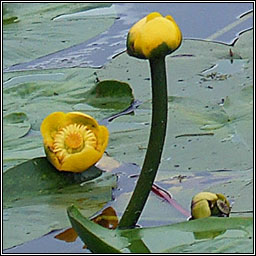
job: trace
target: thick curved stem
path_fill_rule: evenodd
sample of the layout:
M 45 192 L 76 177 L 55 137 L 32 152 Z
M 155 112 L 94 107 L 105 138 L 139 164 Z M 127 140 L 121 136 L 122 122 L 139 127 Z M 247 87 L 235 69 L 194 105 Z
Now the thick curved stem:
M 135 189 L 126 209 L 121 219 L 119 224 L 119 228 L 130 228 L 135 226 L 141 214 L 150 192 L 155 178 L 157 173 L 158 167 L 160 163 L 166 133 L 167 119 L 168 104 L 167 95 L 167 87 L 166 74 L 165 59 L 163 56 L 162 58 L 150 59 L 150 64 L 152 84 L 152 117 L 150 137 L 146 154 L 143 166 L 138 180 Z

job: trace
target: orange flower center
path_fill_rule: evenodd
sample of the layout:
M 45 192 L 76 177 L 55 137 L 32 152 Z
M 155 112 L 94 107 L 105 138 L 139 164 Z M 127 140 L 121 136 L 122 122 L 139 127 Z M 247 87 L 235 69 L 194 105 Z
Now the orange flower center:
M 72 124 L 60 129 L 56 134 L 54 137 L 53 148 L 53 152 L 57 154 L 56 155 L 60 162 L 62 162 L 66 160 L 64 159 L 72 154 L 74 154 L 78 153 L 89 147 L 96 148 L 97 146 L 97 140 L 95 135 L 87 126 L 80 124 Z
M 79 133 L 72 133 L 68 135 L 65 139 L 65 145 L 69 148 L 76 149 L 80 147 L 83 143 L 83 139 L 81 134 Z

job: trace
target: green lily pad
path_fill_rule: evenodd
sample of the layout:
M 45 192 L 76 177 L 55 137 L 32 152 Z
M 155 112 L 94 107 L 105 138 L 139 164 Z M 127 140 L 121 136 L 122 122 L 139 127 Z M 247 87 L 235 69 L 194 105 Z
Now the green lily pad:
M 94 107 L 108 109 L 124 109 L 131 105 L 134 99 L 132 89 L 128 83 L 120 82 L 122 81 L 112 80 L 105 80 L 100 82 L 99 82 L 91 89 L 88 92 L 86 99 L 87 104 L 91 105 Z
M 176 173 L 183 175 L 199 171 L 222 169 L 239 169 L 244 170 L 252 167 L 252 160 L 253 109 L 252 92 L 253 78 L 252 61 L 248 54 L 252 47 L 249 40 L 253 37 L 252 29 L 241 35 L 233 46 L 207 41 L 185 39 L 175 54 L 166 58 L 169 95 L 168 129 L 160 170 L 168 170 L 169 174 Z M 133 89 L 135 98 L 143 102 L 133 116 L 123 116 L 113 121 L 109 126 L 111 132 L 110 145 L 107 152 L 120 162 L 133 162 L 141 166 L 143 161 L 147 146 L 151 117 L 151 100 L 150 77 L 148 61 L 136 59 L 124 53 L 114 58 L 105 68 L 97 71 L 97 75 L 100 80 L 107 79 L 114 77 L 130 84 Z M 234 54 L 232 60 L 229 53 L 231 49 Z M 241 50 L 240 46 L 245 50 Z M 229 101 L 229 105 L 225 103 Z
M 239 253 L 252 253 L 253 249 L 253 218 L 238 218 L 219 218 L 213 217 L 184 222 L 170 225 L 151 228 L 140 228 L 120 230 L 109 230 L 94 223 L 83 216 L 75 206 L 68 207 L 68 215 L 73 227 L 79 235 L 83 241 L 93 253 L 179 253 L 183 252 L 198 253 L 220 252 Z
M 252 215 L 253 200 L 249 199 L 246 203 L 242 203 L 242 199 L 252 194 L 251 186 L 242 184 L 251 182 L 253 161 L 253 86 L 253 74 L 251 58 L 247 54 L 253 46 L 245 41 L 252 36 L 252 31 L 248 31 L 239 38 L 233 48 L 227 45 L 212 42 L 192 40 L 184 40 L 182 47 L 178 50 L 176 55 L 167 58 L 169 97 L 168 132 L 159 171 L 156 180 L 163 183 L 179 203 L 187 210 L 190 206 L 191 196 L 202 190 L 223 193 L 234 203 L 234 212 L 240 211 L 240 216 Z M 99 70 L 97 74 L 99 79 L 108 79 L 110 74 L 129 82 L 133 88 L 135 97 L 143 102 L 133 116 L 123 116 L 110 123 L 109 128 L 111 132 L 110 143 L 108 153 L 120 162 L 133 162 L 141 166 L 145 156 L 149 134 L 151 115 L 151 101 L 149 68 L 147 62 L 130 57 L 125 53 L 118 56 L 103 70 Z M 151 219 L 154 226 L 154 221 L 165 220 L 166 216 L 163 217 L 162 212 L 166 211 L 163 203 L 154 207 L 154 198 L 150 197 L 142 214 L 141 220 Z M 127 193 L 122 195 L 113 204 L 121 215 L 131 195 Z M 170 210 L 170 217 L 176 221 L 180 221 L 181 216 L 176 216 L 174 211 Z M 238 195 L 235 191 L 236 185 L 242 186 L 243 193 Z M 240 51 L 239 44 L 240 38 L 243 42 L 243 47 L 248 48 L 248 51 Z M 229 54 L 230 47 L 235 54 L 232 60 Z M 238 179 L 242 172 L 245 180 Z M 180 177 L 176 181 L 173 177 Z
M 110 173 L 102 173 L 101 170 L 94 166 L 82 173 L 73 173 L 59 172 L 50 164 L 46 158 L 36 158 L 16 166 L 6 171 L 3 175 L 3 205 L 4 209 L 3 213 L 4 217 L 3 221 L 4 243 L 4 248 L 8 248 L 39 237 L 55 229 L 64 228 L 69 225 L 66 216 L 66 209 L 70 204 L 74 203 L 83 211 L 86 216 L 90 216 L 100 209 L 107 201 L 111 200 L 112 192 L 112 188 L 116 186 L 116 177 Z
M 110 8 L 111 3 L 24 3 L 3 3 L 4 10 L 3 21 L 3 50 L 4 54 L 3 65 L 5 67 L 19 63 L 26 62 L 34 59 L 69 47 L 86 41 L 103 32 L 113 24 L 116 16 L 115 12 L 112 7 L 111 14 L 103 10 L 100 16 L 95 13 L 93 15 L 89 12 L 96 8 Z
M 19 112 L 21 113 L 11 113 L 3 117 L 3 137 L 4 143 L 11 140 L 15 140 L 24 136 L 28 133 L 31 127 L 31 125 L 28 121 L 28 119 L 25 113 Z
M 46 158 L 38 158 L 26 162 L 8 170 L 3 176 L 4 180 L 3 189 L 3 195 L 4 207 L 10 207 L 17 204 L 19 200 L 26 200 L 35 198 L 41 195 L 58 193 L 66 187 L 75 184 L 98 177 L 102 174 L 101 170 L 95 167 L 93 167 L 89 170 L 80 174 L 69 173 L 61 172 L 57 171 L 49 162 Z M 18 183 L 15 178 L 17 175 L 18 172 Z
M 202 189 L 223 192 L 234 201 L 234 210 L 244 217 L 246 211 L 251 211 L 253 200 L 244 200 L 251 191 L 253 136 L 253 110 L 252 92 L 253 78 L 252 45 L 253 32 L 249 31 L 242 34 L 234 46 L 197 40 L 184 40 L 183 44 L 176 54 L 167 58 L 169 93 L 169 122 L 165 148 L 157 181 L 169 185 L 168 189 L 182 206 L 188 209 L 192 193 Z M 117 79 L 132 86 L 135 98 L 144 102 L 132 116 L 122 116 L 112 122 L 109 126 L 111 134 L 107 153 L 121 162 L 133 162 L 141 165 L 143 161 L 149 133 L 151 114 L 151 100 L 149 68 L 147 61 L 143 61 L 121 54 L 100 70 L 83 68 L 4 73 L 3 103 L 4 115 L 8 116 L 17 113 L 17 109 L 27 117 L 22 121 L 26 126 L 24 130 L 12 124 L 13 133 L 25 135 L 30 124 L 30 132 L 27 136 L 4 142 L 4 165 L 7 175 L 13 166 L 30 159 L 44 155 L 39 128 L 44 117 L 54 111 L 80 111 L 90 114 L 99 120 L 116 112 L 118 108 L 116 104 L 119 96 L 100 97 L 99 106 L 93 106 L 93 100 L 88 104 L 86 98 L 90 92 L 91 99 L 97 100 L 93 91 L 95 84 L 95 70 L 100 81 Z M 107 13 L 103 18 L 96 14 L 98 22 L 93 23 L 91 18 L 87 17 L 73 9 L 79 5 L 63 5 L 63 16 L 58 16 L 60 12 L 53 8 L 54 4 L 33 4 L 34 10 L 40 5 L 50 9 L 39 9 L 43 12 L 39 19 L 39 13 L 28 8 L 23 9 L 15 7 L 14 12 L 4 17 L 4 66 L 30 60 L 81 42 L 93 36 L 84 31 L 86 22 L 88 28 L 95 25 L 104 31 L 114 20 Z M 85 182 L 84 187 L 91 189 L 80 192 L 78 183 L 68 185 L 64 182 L 59 194 L 46 192 L 41 195 L 35 188 L 36 197 L 32 197 L 26 188 L 13 194 L 4 203 L 5 207 L 4 212 L 4 247 L 6 248 L 40 236 L 54 229 L 70 225 L 64 212 L 65 207 L 75 202 L 87 217 L 97 211 L 111 198 L 111 186 L 107 185 L 109 179 L 103 175 L 94 181 Z M 108 249 L 125 252 L 190 252 L 251 252 L 252 244 L 252 232 L 245 227 L 241 232 L 241 218 L 230 218 L 222 223 L 220 219 L 203 225 L 211 227 L 209 231 L 194 229 L 187 232 L 174 229 L 169 233 L 164 229 L 142 229 L 123 231 L 121 242 L 115 239 L 121 233 L 112 233 Z M 182 220 L 180 216 L 157 198 L 152 196 L 142 217 L 154 223 L 167 217 L 176 222 Z M 53 41 L 47 43 L 47 47 L 41 47 L 47 37 L 38 38 L 37 33 L 42 29 L 54 35 Z M 120 207 L 121 214 L 124 204 L 128 202 L 128 192 L 115 201 Z M 10 178 L 20 190 L 18 172 L 13 172 Z M 160 237 L 166 232 L 170 239 L 157 244 L 155 237 Z M 225 232 L 224 227 L 230 227 L 227 221 L 240 226 Z M 236 194 L 232 186 L 241 188 L 242 194 Z M 127 92 L 125 102 L 130 102 L 132 96 Z M 67 35 L 70 28 L 67 23 L 77 28 Z M 242 172 L 244 180 L 236 179 Z M 16 47 L 20 38 L 23 46 Z M 212 177 L 216 176 L 216 182 L 210 183 Z M 173 178 L 187 176 L 180 181 Z M 225 169 L 225 175 L 216 175 Z M 95 36 L 100 31 L 92 29 Z M 13 39 L 8 36 L 16 31 Z M 211 230 L 214 225 L 222 228 Z M 142 239 L 144 231 L 148 239 Z M 187 243 L 181 244 L 185 236 Z M 19 32 L 24 31 L 25 39 Z M 230 48 L 234 54 L 230 58 Z M 206 172 L 211 172 L 211 176 L 207 176 Z M 19 198 L 18 192 L 25 198 Z M 104 236 L 111 233 L 105 231 Z M 235 176 L 236 180 L 229 181 Z
M 83 112 L 92 116 L 98 121 L 106 118 L 129 107 L 134 98 L 132 90 L 129 84 L 118 81 L 103 81 L 99 83 L 95 83 L 96 77 L 94 74 L 95 70 L 88 68 L 78 68 L 76 69 L 33 71 L 6 73 L 4 75 L 3 102 L 4 116 L 5 114 L 4 123 L 4 170 L 5 170 L 17 164 L 32 158 L 44 156 L 42 137 L 39 131 L 41 123 L 46 116 L 55 111 L 61 111 L 65 112 L 78 111 Z M 19 125 L 10 119 L 14 114 L 18 108 L 21 114 L 16 113 L 16 120 L 21 115 L 21 120 Z M 111 97 L 107 91 L 111 86 Z M 10 140 L 7 138 L 17 138 L 17 135 L 19 139 Z M 96 90 L 100 90 L 100 94 L 95 94 Z M 12 129 L 5 129 L 7 124 Z M 22 136 L 27 134 L 24 138 Z M 26 133 L 30 130 L 29 134 Z

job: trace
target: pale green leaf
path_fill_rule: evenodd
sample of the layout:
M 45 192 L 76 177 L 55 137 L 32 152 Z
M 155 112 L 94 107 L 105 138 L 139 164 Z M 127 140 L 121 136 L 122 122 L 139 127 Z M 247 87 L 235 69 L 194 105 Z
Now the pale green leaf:
M 4 67 L 10 66 L 18 63 L 27 62 L 46 55 L 86 41 L 103 32 L 112 25 L 116 17 L 115 10 L 111 8 L 111 3 L 3 3 L 4 10 L 3 45 L 3 50 L 4 56 L 3 63 Z M 90 11 L 101 7 L 105 8 L 100 16 L 90 15 Z M 111 10 L 107 12 L 106 9 Z

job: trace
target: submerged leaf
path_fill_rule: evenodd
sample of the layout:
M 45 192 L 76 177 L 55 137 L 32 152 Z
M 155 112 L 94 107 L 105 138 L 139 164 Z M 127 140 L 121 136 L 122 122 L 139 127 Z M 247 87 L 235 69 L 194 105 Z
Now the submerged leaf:
M 55 236 L 56 239 L 61 240 L 68 242 L 74 242 L 77 238 L 78 236 L 76 232 L 73 228 L 69 228 L 64 231 L 60 233 Z

